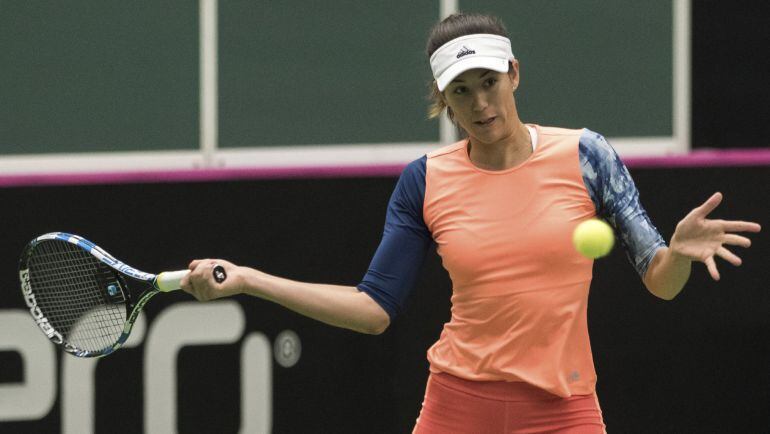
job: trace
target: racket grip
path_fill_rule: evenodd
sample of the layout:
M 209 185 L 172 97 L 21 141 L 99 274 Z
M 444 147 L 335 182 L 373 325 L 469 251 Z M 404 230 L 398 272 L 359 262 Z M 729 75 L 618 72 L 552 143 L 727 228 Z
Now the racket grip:
M 160 273 L 156 278 L 156 287 L 162 292 L 167 292 L 176 290 L 180 289 L 180 282 L 186 275 L 190 273 L 189 269 L 175 271 L 165 272 Z
M 180 282 L 186 275 L 190 273 L 190 270 L 177 270 L 179 271 L 162 272 L 156 276 L 155 286 L 162 292 L 168 292 L 180 289 Z M 217 264 L 213 269 L 212 272 L 214 278 L 217 283 L 221 283 L 225 281 L 227 276 L 223 266 Z

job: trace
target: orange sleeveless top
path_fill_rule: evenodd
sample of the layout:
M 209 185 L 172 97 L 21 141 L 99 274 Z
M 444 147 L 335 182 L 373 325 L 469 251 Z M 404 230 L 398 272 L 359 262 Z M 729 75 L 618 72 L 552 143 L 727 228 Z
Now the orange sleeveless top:
M 534 126 L 538 133 L 538 146 L 529 158 L 518 166 L 503 171 L 489 171 L 478 168 L 470 161 L 465 140 L 427 154 L 423 212 L 424 220 L 436 243 L 438 252 L 453 284 L 451 319 L 445 324 L 439 339 L 427 352 L 431 371 L 448 373 L 464 379 L 483 381 L 524 381 L 561 397 L 594 393 L 596 379 L 587 328 L 587 302 L 593 262 L 577 253 L 570 239 L 577 223 L 595 215 L 595 208 L 585 187 L 579 162 L 579 139 L 583 131 Z

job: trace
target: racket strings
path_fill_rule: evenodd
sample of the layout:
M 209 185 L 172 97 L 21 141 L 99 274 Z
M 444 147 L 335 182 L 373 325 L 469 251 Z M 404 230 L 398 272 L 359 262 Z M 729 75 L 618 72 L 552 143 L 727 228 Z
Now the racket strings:
M 69 343 L 79 348 L 89 350 L 97 350 L 111 344 L 114 327 L 121 325 L 105 301 L 100 295 L 101 289 L 97 282 L 99 273 L 98 264 L 86 252 L 69 249 L 62 250 L 54 248 L 53 253 L 44 258 L 46 263 L 60 269 L 65 266 L 70 267 L 67 272 L 61 272 L 58 279 L 43 281 L 46 285 L 39 287 L 45 290 L 51 288 L 59 290 L 46 292 L 54 296 L 46 305 L 52 313 L 52 322 L 54 326 L 59 325 L 60 331 L 66 338 Z
M 91 328 L 84 326 L 80 326 L 73 330 L 75 325 L 79 325 L 78 320 L 84 313 L 90 316 L 91 312 L 101 304 L 96 292 L 90 288 L 93 284 L 82 279 L 81 275 L 85 271 L 93 273 L 97 270 L 85 257 L 74 252 L 68 252 L 46 246 L 42 249 L 53 251 L 41 256 L 41 264 L 46 264 L 54 272 L 59 271 L 57 278 L 51 279 L 54 275 L 42 275 L 40 280 L 32 281 L 33 288 L 37 288 L 37 292 L 46 294 L 50 297 L 40 297 L 39 303 L 51 322 L 66 338 L 71 344 L 76 345 L 82 340 L 98 340 L 100 334 Z
M 116 281 L 114 271 L 80 248 L 65 241 L 51 240 L 38 244 L 29 260 L 29 268 L 30 284 L 40 309 L 54 329 L 59 332 L 67 343 L 79 349 L 97 352 L 112 346 L 121 335 L 126 321 L 126 310 L 125 303 L 110 300 L 105 287 L 107 282 Z

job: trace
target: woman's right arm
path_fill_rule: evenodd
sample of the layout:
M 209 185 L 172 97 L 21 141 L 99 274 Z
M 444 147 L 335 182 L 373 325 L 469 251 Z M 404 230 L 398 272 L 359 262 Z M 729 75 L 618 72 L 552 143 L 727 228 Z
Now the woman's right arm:
M 408 296 L 417 279 L 423 261 L 432 239 L 423 219 L 422 210 L 424 197 L 426 156 L 408 165 L 403 172 L 389 201 L 383 237 L 366 273 L 357 287 L 299 282 L 275 276 L 247 267 L 240 267 L 223 260 L 206 259 L 193 261 L 189 266 L 191 273 L 181 281 L 182 288 L 202 301 L 238 294 L 247 294 L 274 302 L 303 315 L 331 325 L 369 334 L 379 334 L 385 331 L 394 317 L 403 311 Z M 223 283 L 214 281 L 212 272 L 215 264 L 223 265 L 228 277 Z
M 181 283 L 182 289 L 192 294 L 199 300 L 204 301 L 237 294 L 247 294 L 279 304 L 295 312 L 330 325 L 349 329 L 366 334 L 380 334 L 386 330 L 390 322 L 389 315 L 367 294 L 352 286 L 346 286 L 300 282 L 271 275 L 251 268 L 237 266 L 221 259 L 194 260 L 189 267 L 192 271 Z M 214 264 L 223 265 L 227 274 L 227 280 L 221 284 L 214 281 L 212 271 Z

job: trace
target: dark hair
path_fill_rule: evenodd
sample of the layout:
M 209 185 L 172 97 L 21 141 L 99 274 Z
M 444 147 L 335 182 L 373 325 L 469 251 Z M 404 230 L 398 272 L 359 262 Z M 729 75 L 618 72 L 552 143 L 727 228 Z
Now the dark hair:
M 472 34 L 493 34 L 509 38 L 506 28 L 500 19 L 491 15 L 476 14 L 454 13 L 432 27 L 426 46 L 426 53 L 429 58 L 440 47 L 450 41 L 459 37 Z M 429 118 L 436 118 L 446 107 L 434 79 L 431 84 L 431 91 L 430 96 L 431 104 L 428 111 Z M 448 114 L 453 121 L 453 115 L 449 109 Z

